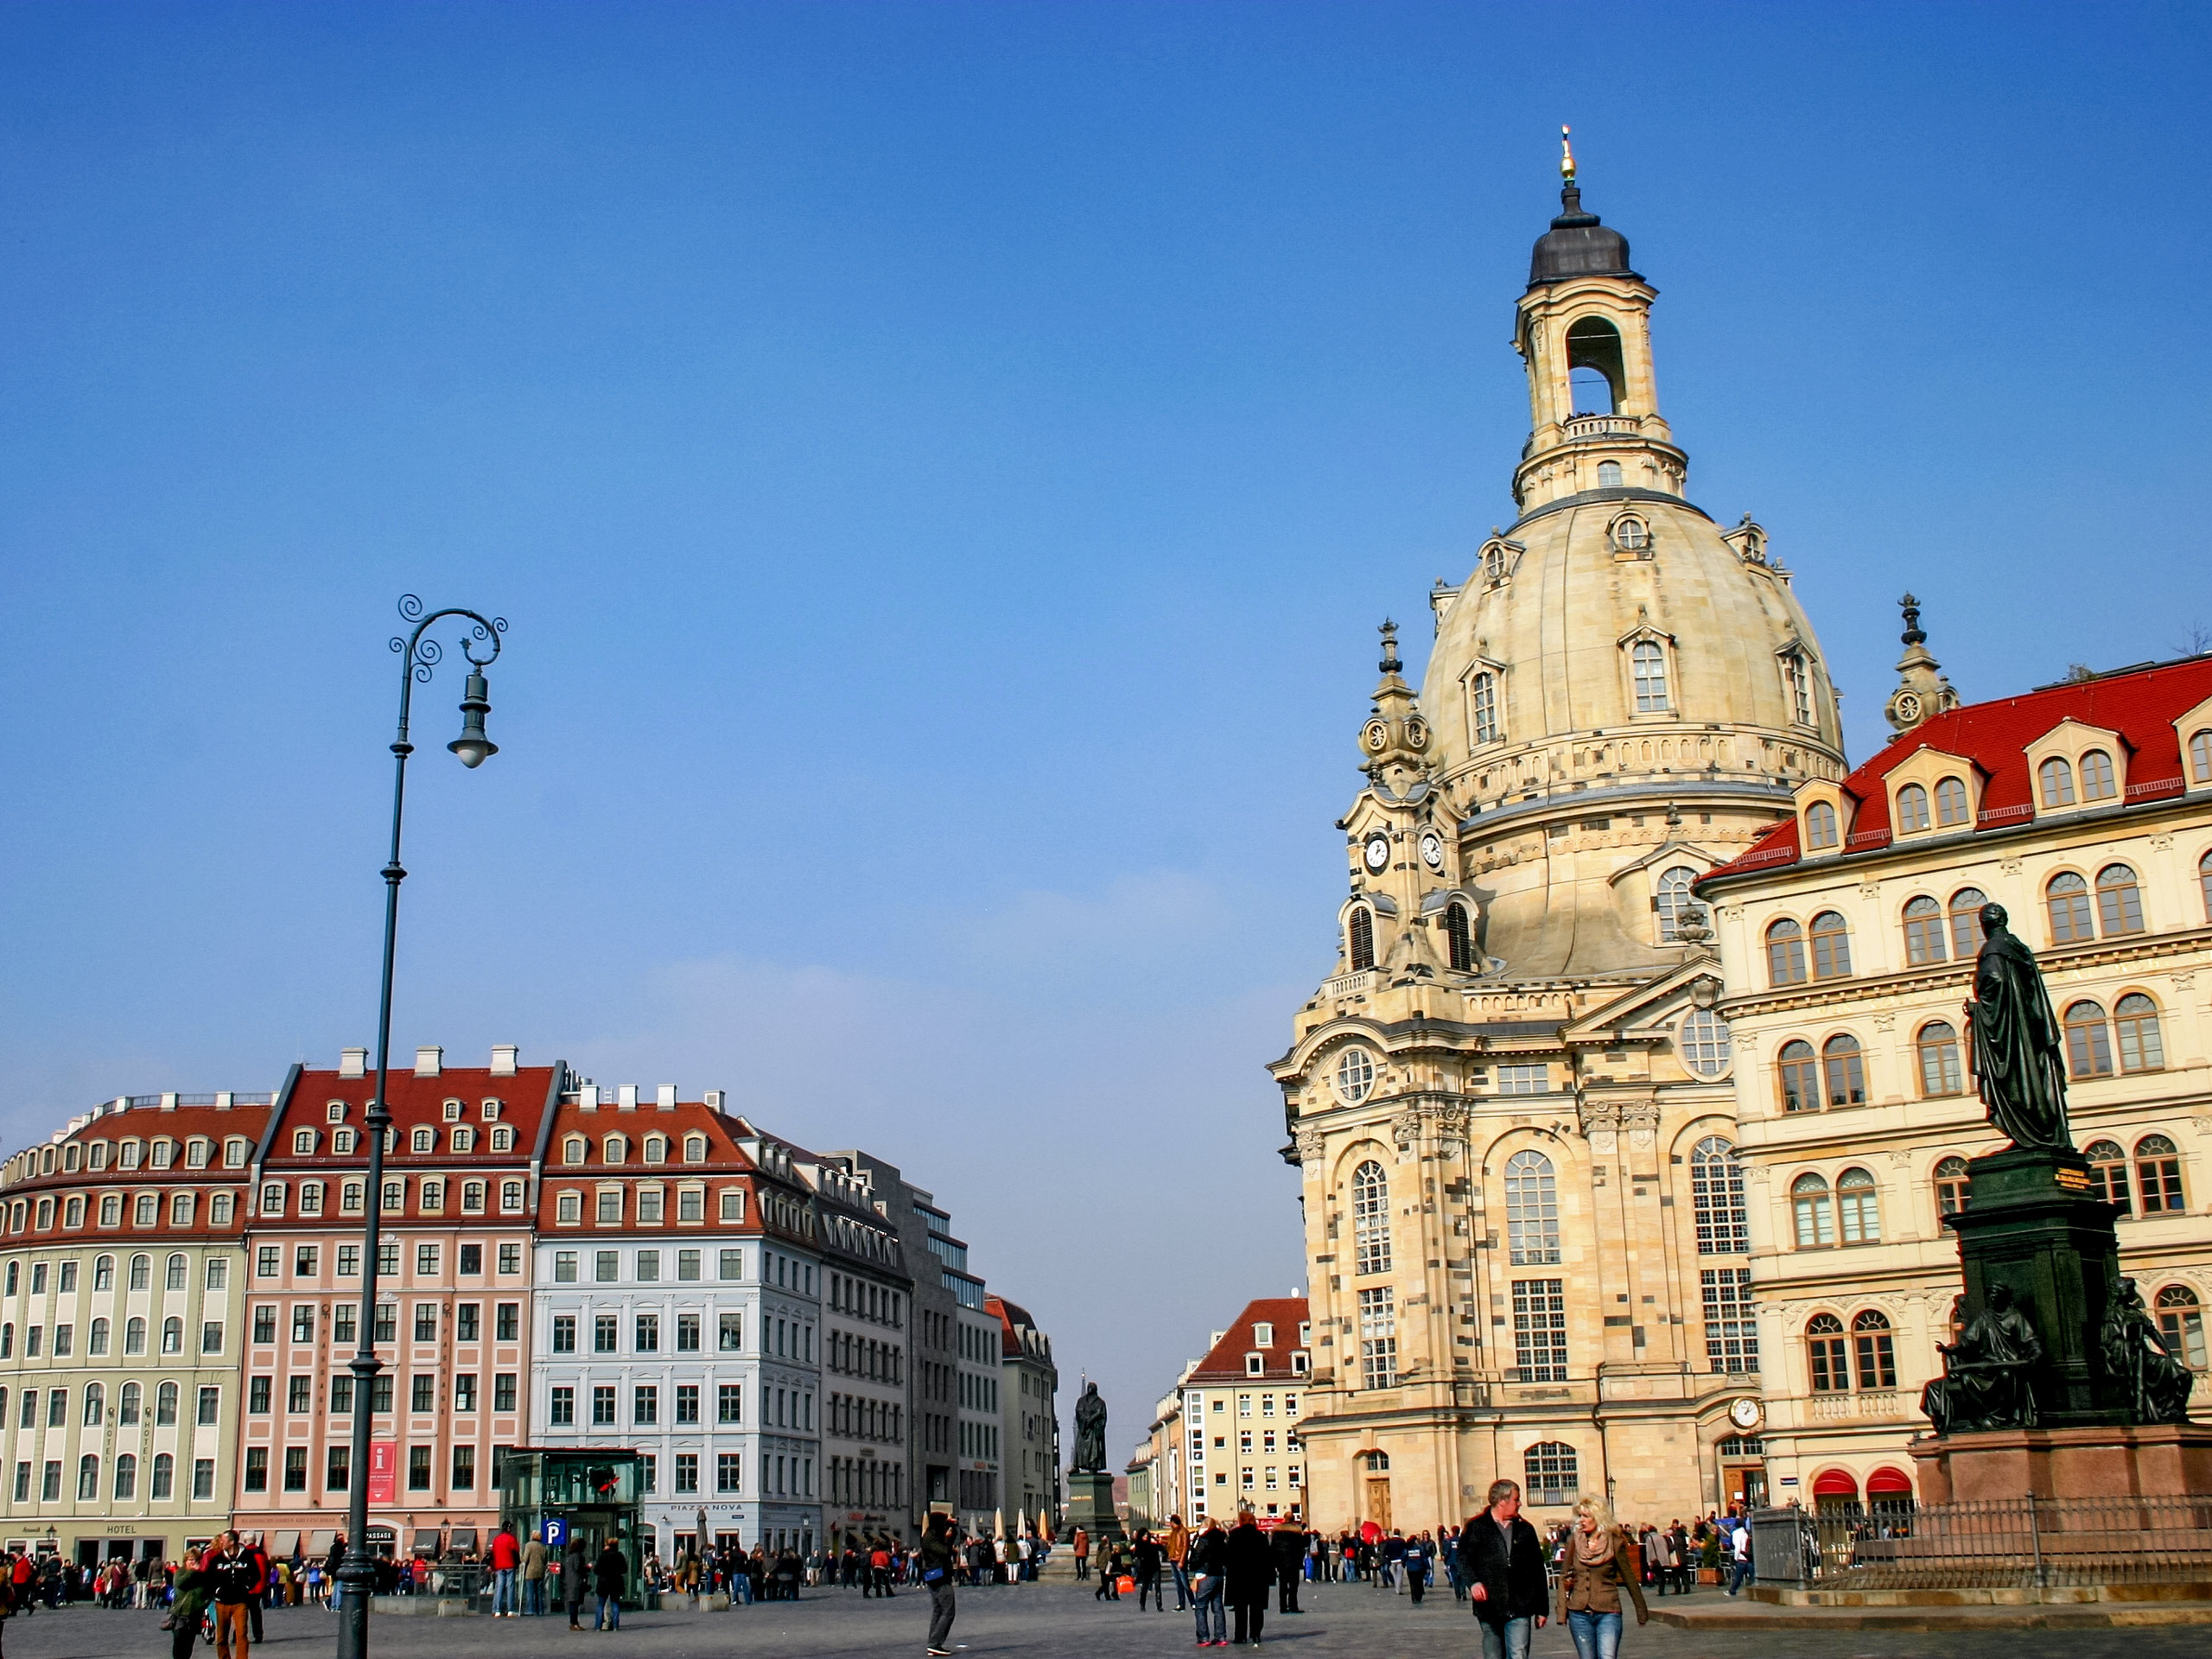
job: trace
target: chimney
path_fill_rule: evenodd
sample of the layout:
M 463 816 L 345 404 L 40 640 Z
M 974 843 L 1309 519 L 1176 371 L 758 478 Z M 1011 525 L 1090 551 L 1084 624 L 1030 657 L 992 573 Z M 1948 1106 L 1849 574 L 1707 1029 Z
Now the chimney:
M 341 1050 L 339 1075 L 342 1077 L 358 1078 L 365 1076 L 368 1052 L 365 1047 L 349 1047 Z
M 657 1087 L 657 1109 L 662 1110 L 673 1110 L 677 1104 L 677 1090 L 675 1084 L 661 1084 Z
M 417 1077 L 434 1077 L 441 1075 L 442 1050 L 439 1046 L 418 1046 L 414 1071 Z
M 492 1048 L 491 1074 L 496 1076 L 515 1076 L 518 1070 L 518 1046 L 512 1045 L 497 1045 Z
M 707 1090 L 703 1096 L 704 1103 L 709 1109 L 719 1115 L 724 1111 L 725 1091 L 718 1090 Z
M 166 1111 L 175 1110 L 178 1103 L 178 1095 L 175 1092 L 165 1092 L 161 1095 L 159 1109 Z
M 626 1084 L 618 1086 L 617 1096 L 618 1109 L 634 1110 L 638 1103 L 638 1086 L 634 1084 Z
M 581 1109 L 596 1111 L 600 1103 L 600 1090 L 595 1084 L 584 1084 L 580 1089 L 578 1103 Z

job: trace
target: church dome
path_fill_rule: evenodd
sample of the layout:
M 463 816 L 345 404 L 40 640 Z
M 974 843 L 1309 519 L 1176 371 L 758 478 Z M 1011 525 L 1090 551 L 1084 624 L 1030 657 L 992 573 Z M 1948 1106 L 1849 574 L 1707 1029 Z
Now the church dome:
M 1620 232 L 1604 226 L 1599 216 L 1582 211 L 1579 188 L 1570 184 L 1562 192 L 1562 213 L 1552 221 L 1550 229 L 1534 245 L 1529 282 L 1531 287 L 1584 276 L 1633 276 L 1627 239 Z

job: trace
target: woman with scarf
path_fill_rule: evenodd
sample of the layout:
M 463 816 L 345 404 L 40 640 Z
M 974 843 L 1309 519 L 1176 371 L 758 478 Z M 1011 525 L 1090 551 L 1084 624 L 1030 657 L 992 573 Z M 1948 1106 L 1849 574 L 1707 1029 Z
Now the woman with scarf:
M 1562 1548 L 1555 1613 L 1568 1627 L 1580 1659 L 1616 1659 L 1622 1630 L 1621 1597 L 1624 1590 L 1634 1605 L 1639 1626 L 1648 1622 L 1648 1611 L 1642 1592 L 1640 1547 L 1615 1522 L 1610 1508 L 1599 1499 L 1585 1497 L 1576 1505 L 1574 1522 Z

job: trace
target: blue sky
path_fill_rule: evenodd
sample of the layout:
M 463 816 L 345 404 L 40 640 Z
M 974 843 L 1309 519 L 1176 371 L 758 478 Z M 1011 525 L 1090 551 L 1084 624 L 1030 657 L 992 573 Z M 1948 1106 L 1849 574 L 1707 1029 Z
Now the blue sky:
M 1053 1332 L 1064 1371 L 1104 1380 L 1118 1457 L 1211 1325 L 1302 1281 L 1296 1190 L 1266 1062 L 1329 961 L 1346 805 L 1381 617 L 1407 620 L 1417 664 L 1431 581 L 1460 577 L 1507 500 L 1527 409 L 1508 334 L 1530 242 L 1556 208 L 1556 126 L 1573 122 L 1586 193 L 1656 284 L 1659 391 L 1707 511 L 1766 524 L 1844 687 L 1854 758 L 1876 747 L 1906 587 L 1968 697 L 2179 652 L 2212 611 L 2203 580 L 2208 14 L 2200 7 L 1060 6 L 12 6 L 0 11 L 0 569 L 10 727 L 0 1135 L 12 1147 L 114 1093 L 263 1087 L 372 1032 L 397 594 L 498 611 L 513 623 L 493 686 L 497 760 L 467 774 L 442 753 L 460 683 L 448 671 L 423 695 L 396 1039 L 474 1059 L 505 1040 L 608 1082 L 717 1088 L 802 1141 L 872 1146 L 937 1188 L 992 1280 Z

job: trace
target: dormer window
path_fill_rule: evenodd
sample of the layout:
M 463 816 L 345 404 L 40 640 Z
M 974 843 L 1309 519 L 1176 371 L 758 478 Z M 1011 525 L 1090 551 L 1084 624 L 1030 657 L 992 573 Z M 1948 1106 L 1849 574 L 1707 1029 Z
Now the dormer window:
M 1971 816 L 1969 795 L 1964 781 L 1955 777 L 1947 777 L 1939 780 L 1935 790 L 1936 817 L 1938 827 L 1953 827 L 1967 823 Z
M 620 1135 L 610 1135 L 603 1138 L 602 1151 L 603 1160 L 609 1165 L 619 1165 L 624 1162 L 626 1157 L 626 1139 Z
M 1273 1327 L 1271 1322 L 1255 1322 L 1253 1340 L 1256 1348 L 1266 1349 L 1273 1346 Z
M 1802 653 L 1793 651 L 1783 657 L 1783 665 L 1790 698 L 1792 718 L 1799 725 L 1808 727 L 1815 725 L 1811 684 L 1808 669 Z
M 703 1135 L 694 1133 L 686 1136 L 683 1142 L 683 1161 L 688 1164 L 703 1163 L 707 1157 L 707 1139 Z
M 2101 749 L 2092 749 L 2082 754 L 2080 765 L 2081 799 L 2086 803 L 2115 798 L 2118 793 L 2113 762 L 2109 754 Z
M 1652 544 L 1651 531 L 1642 518 L 1630 515 L 1617 520 L 1612 527 L 1612 538 L 1618 550 L 1624 553 L 1640 555 L 1648 551 Z
M 317 1132 L 311 1128 L 302 1128 L 294 1132 L 292 1150 L 295 1155 L 311 1155 L 315 1152 L 317 1145 Z
M 1834 806 L 1826 802 L 1815 802 L 1808 807 L 1803 816 L 1807 850 L 1813 851 L 1833 849 L 1840 843 L 1839 820 Z
M 340 1101 L 332 1101 L 327 1103 L 326 1109 L 326 1122 L 332 1123 L 339 1123 L 345 1121 L 347 1109 L 346 1103 Z
M 1928 790 L 1917 784 L 1908 784 L 1899 790 L 1897 797 L 1897 826 L 1898 833 L 1914 833 L 1929 830 L 1931 821 Z
M 1486 670 L 1474 675 L 1470 690 L 1470 704 L 1473 742 L 1478 744 L 1496 742 L 1499 735 L 1497 675 Z
M 435 1152 L 436 1141 L 435 1131 L 429 1127 L 423 1126 L 413 1130 L 410 1138 L 411 1150 L 416 1154 L 429 1154 Z
M 569 1136 L 563 1143 L 563 1162 L 569 1166 L 582 1166 L 587 1161 L 588 1154 L 588 1141 L 582 1135 Z
M 1618 488 L 1623 486 L 1623 470 L 1619 461 L 1599 461 L 1598 467 L 1598 487 L 1602 489 Z
M 2053 757 L 2042 763 L 2038 775 L 2041 804 L 2047 809 L 2073 805 L 2075 800 L 2072 768 L 2063 758 Z
M 1260 1376 L 1264 1375 L 1264 1357 L 1255 1351 L 1245 1355 L 1246 1374 L 1250 1376 Z
M 512 1151 L 513 1147 L 513 1129 L 505 1124 L 493 1127 L 491 1132 L 490 1147 L 493 1153 L 501 1153 Z
M 1664 651 L 1658 642 L 1648 639 L 1637 642 L 1631 650 L 1631 667 L 1636 711 L 1639 713 L 1665 713 L 1670 707 Z
M 444 1122 L 454 1122 L 460 1121 L 463 1109 L 463 1103 L 456 1099 L 448 1099 L 442 1104 L 442 1115 Z
M 480 1113 L 482 1121 L 488 1123 L 499 1121 L 502 1109 L 502 1103 L 498 1098 L 486 1098 L 481 1103 Z
M 2190 737 L 2187 747 L 2191 782 L 2198 784 L 2212 783 L 2212 730 L 2199 730 Z

